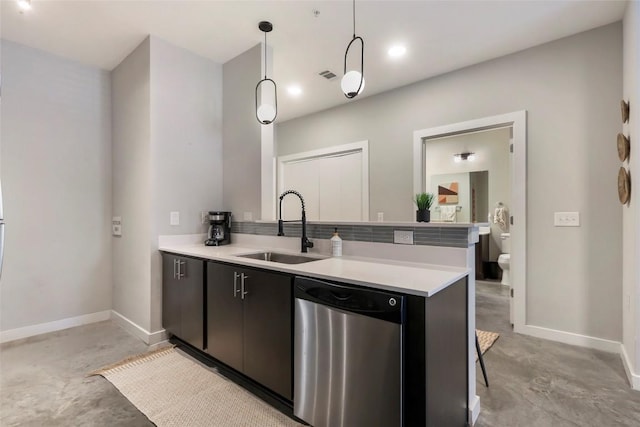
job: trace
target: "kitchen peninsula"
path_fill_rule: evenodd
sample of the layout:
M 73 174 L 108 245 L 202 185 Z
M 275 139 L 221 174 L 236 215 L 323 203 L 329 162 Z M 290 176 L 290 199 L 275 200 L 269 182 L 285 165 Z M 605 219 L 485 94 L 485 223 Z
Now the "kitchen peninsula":
M 329 283 L 341 289 L 346 287 L 364 292 L 387 292 L 391 306 L 400 301 L 402 317 L 397 348 L 390 349 L 400 357 L 397 372 L 373 372 L 383 388 L 395 379 L 399 385 L 397 407 L 389 404 L 397 414 L 396 425 L 463 426 L 469 421 L 468 382 L 468 341 L 468 269 L 464 268 L 348 256 L 333 258 L 311 254 L 306 257 L 291 251 L 262 246 L 232 244 L 220 247 L 206 247 L 201 244 L 160 242 L 160 250 L 163 254 L 163 323 L 168 332 L 210 358 L 214 363 L 247 377 L 291 407 L 295 407 L 307 365 L 298 361 L 303 329 L 295 318 L 300 307 L 300 283 Z M 367 347 L 363 350 L 369 359 L 393 346 L 380 345 L 381 337 L 374 334 L 367 340 L 360 336 L 349 336 Z M 278 256 L 286 262 L 256 260 L 266 253 Z M 346 384 L 344 392 L 358 393 Z M 343 314 L 348 310 L 337 310 Z

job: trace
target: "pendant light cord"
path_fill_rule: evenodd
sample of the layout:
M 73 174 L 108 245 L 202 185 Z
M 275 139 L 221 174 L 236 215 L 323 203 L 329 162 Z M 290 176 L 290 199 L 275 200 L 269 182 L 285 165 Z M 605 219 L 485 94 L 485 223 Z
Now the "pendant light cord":
M 267 46 L 266 42 L 267 32 L 264 32 L 265 37 L 264 48 L 264 52 L 265 74 L 265 80 L 267 77 L 267 54 L 266 52 Z
M 355 0 L 353 0 L 353 38 L 357 37 L 356 36 L 355 23 Z

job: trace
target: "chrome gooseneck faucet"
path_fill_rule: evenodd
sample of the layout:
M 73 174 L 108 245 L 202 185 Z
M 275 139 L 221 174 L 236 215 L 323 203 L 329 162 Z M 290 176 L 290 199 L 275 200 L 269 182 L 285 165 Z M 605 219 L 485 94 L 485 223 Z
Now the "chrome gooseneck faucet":
M 284 236 L 284 232 L 283 228 L 284 222 L 296 222 L 300 221 L 302 225 L 301 250 L 302 253 L 307 253 L 309 248 L 313 248 L 313 242 L 309 241 L 306 235 L 306 217 L 304 200 L 301 194 L 294 190 L 287 190 L 280 195 L 279 200 L 279 209 L 278 232 L 278 236 Z M 282 201 L 284 197 L 289 194 L 293 194 L 297 196 L 301 201 L 302 213 L 300 220 L 294 220 L 282 221 Z

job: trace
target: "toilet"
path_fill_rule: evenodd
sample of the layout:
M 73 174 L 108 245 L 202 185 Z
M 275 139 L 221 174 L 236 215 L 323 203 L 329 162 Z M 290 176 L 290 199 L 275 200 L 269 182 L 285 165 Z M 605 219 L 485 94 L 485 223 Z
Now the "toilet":
M 498 259 L 498 264 L 502 271 L 502 279 L 501 284 L 504 285 L 511 286 L 510 275 L 510 233 L 501 233 L 501 253 Z

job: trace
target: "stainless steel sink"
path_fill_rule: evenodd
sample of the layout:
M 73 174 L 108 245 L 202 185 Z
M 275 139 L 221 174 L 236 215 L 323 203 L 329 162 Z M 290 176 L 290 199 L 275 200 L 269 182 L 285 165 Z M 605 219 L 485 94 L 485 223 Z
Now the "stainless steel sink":
M 255 253 L 240 255 L 235 255 L 239 257 L 260 260 L 288 264 L 298 264 L 310 262 L 320 260 L 324 258 L 319 257 L 315 257 L 300 255 L 289 254 L 272 252 L 259 252 Z

